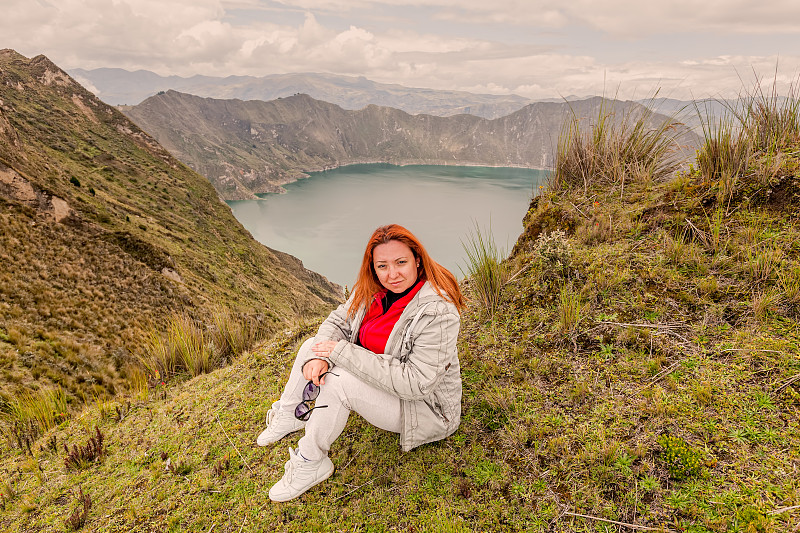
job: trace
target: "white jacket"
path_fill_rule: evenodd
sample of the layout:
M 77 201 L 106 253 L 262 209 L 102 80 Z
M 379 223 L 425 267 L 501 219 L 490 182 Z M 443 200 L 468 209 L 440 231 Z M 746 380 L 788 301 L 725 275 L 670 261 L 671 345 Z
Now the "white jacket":
M 420 290 L 407 305 L 391 332 L 383 354 L 376 354 L 356 344 L 359 329 L 367 308 L 359 309 L 351 319 L 347 314 L 352 298 L 332 312 L 319 328 L 314 342 L 329 340 L 339 341 L 328 359 L 335 365 L 340 365 L 365 382 L 398 396 L 401 400 L 402 424 L 400 443 L 403 451 L 408 451 L 420 445 L 445 438 L 457 430 L 460 422 L 462 388 L 457 350 L 457 339 L 460 327 L 460 317 L 455 306 L 438 295 L 429 282 L 425 282 Z

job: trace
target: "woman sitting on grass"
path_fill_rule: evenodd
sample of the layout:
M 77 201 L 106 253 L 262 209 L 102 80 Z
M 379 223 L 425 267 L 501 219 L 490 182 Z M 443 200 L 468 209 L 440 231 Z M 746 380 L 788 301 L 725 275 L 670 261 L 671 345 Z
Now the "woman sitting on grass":
M 268 492 L 272 501 L 289 501 L 331 476 L 335 468 L 327 455 L 331 445 L 342 432 L 351 411 L 355 411 L 370 423 L 382 429 L 399 434 L 402 451 L 408 451 L 420 445 L 445 438 L 455 432 L 460 422 L 462 389 L 456 343 L 460 325 L 459 311 L 464 308 L 464 300 L 454 276 L 430 257 L 416 237 L 400 225 L 388 225 L 377 229 L 368 242 L 352 296 L 325 320 L 314 337 L 301 345 L 282 396 L 267 413 L 267 427 L 257 438 L 260 447 L 276 442 L 290 433 L 305 427 L 305 434 L 299 441 L 297 450 L 290 449 L 284 475 Z

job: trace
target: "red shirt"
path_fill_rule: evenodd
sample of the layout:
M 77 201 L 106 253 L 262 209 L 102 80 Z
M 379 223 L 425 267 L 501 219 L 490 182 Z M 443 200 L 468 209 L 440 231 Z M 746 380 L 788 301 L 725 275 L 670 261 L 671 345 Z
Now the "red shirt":
M 419 291 L 424 283 L 424 280 L 418 280 L 415 286 L 404 296 L 392 304 L 384 314 L 382 301 L 386 296 L 386 290 L 375 294 L 373 301 L 364 318 L 360 327 L 358 340 L 360 345 L 375 353 L 384 353 L 387 341 L 395 324 L 399 319 L 405 307 Z

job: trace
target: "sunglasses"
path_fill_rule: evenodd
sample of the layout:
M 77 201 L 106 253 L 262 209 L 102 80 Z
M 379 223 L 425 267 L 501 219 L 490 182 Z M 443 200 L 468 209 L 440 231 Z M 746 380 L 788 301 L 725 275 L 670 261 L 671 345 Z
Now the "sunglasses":
M 327 405 L 321 406 L 317 406 L 311 405 L 314 403 L 320 392 L 320 387 L 311 381 L 308 381 L 303 390 L 302 395 L 303 400 L 295 407 L 294 416 L 299 420 L 306 421 L 310 418 L 311 412 L 315 409 L 328 407 Z M 337 375 L 330 371 L 320 374 L 319 378 L 322 378 L 324 375 L 329 374 Z

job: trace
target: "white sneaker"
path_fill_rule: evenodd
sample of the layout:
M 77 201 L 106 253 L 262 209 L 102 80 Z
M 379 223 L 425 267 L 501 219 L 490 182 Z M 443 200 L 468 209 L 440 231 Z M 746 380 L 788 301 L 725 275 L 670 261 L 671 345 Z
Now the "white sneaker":
M 334 472 L 334 466 L 332 462 L 327 456 L 320 460 L 314 461 L 307 461 L 296 451 L 290 448 L 290 458 L 285 465 L 285 474 L 269 491 L 269 498 L 276 502 L 283 502 L 291 500 L 299 496 L 315 485 L 320 483 L 330 477 Z
M 305 422 L 297 419 L 293 414 L 284 411 L 280 409 L 280 402 L 276 400 L 273 404 L 271 409 L 267 413 L 266 420 L 267 428 L 257 437 L 257 445 L 264 446 L 277 442 L 285 436 L 293 432 L 305 427 Z

